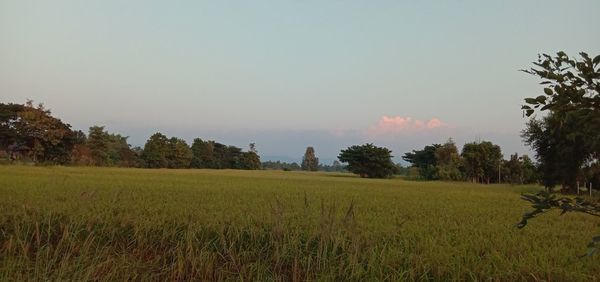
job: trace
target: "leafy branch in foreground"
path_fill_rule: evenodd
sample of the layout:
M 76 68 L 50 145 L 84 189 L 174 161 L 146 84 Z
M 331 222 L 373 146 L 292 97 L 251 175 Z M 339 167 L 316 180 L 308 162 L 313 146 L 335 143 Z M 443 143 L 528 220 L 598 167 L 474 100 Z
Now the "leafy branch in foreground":
M 552 209 L 557 209 L 561 210 L 561 216 L 568 212 L 579 212 L 598 217 L 600 217 L 600 204 L 586 201 L 582 197 L 571 198 L 565 197 L 557 198 L 556 195 L 545 191 L 534 194 L 524 194 L 520 197 L 526 201 L 532 203 L 533 211 L 525 213 L 521 221 L 516 226 L 520 229 L 526 226 L 529 220 Z M 588 244 L 588 252 L 583 256 L 590 256 L 600 249 L 600 235 L 592 237 L 592 241 Z

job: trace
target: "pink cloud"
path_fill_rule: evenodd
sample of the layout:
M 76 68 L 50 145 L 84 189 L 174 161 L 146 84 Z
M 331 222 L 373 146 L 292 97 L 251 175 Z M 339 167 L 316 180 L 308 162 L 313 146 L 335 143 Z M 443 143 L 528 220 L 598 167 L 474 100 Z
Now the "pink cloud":
M 395 116 L 383 116 L 376 125 L 372 126 L 368 129 L 368 133 L 372 135 L 384 135 L 391 134 L 408 133 L 429 130 L 439 128 L 444 126 L 444 124 L 441 120 L 437 118 L 433 118 L 425 121 L 409 117 Z
M 427 123 L 427 128 L 430 129 L 437 128 L 442 126 L 442 122 L 437 118 L 431 118 Z

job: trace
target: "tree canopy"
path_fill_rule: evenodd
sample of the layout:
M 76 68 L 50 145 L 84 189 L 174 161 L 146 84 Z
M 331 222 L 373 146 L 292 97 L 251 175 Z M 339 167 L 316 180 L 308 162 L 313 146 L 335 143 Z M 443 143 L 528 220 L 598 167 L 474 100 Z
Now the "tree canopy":
M 65 124 L 59 119 L 52 116 L 50 110 L 46 109 L 43 104 L 33 105 L 33 101 L 28 101 L 24 105 L 6 104 L 0 104 L 0 149 L 8 151 L 12 159 L 20 157 L 27 157 L 36 163 L 46 163 L 44 162 L 64 164 L 69 162 L 71 151 L 76 141 L 76 137 L 69 124 Z
M 592 59 L 587 53 L 581 52 L 579 58 L 572 58 L 563 52 L 559 52 L 554 56 L 545 54 L 539 55 L 534 67 L 523 71 L 540 78 L 543 86 L 543 94 L 530 98 L 526 98 L 522 108 L 530 119 L 522 135 L 526 144 L 530 145 L 534 150 L 541 169 L 541 177 L 545 186 L 550 188 L 560 184 L 565 191 L 575 192 L 576 188 L 576 180 L 583 177 L 582 170 L 586 164 L 597 162 L 600 155 L 600 55 Z M 544 117 L 538 118 L 534 115 L 536 112 L 545 113 Z
M 478 142 L 468 143 L 463 146 L 462 155 L 464 168 L 466 176 L 474 182 L 483 182 L 490 183 L 495 180 L 499 180 L 498 175 L 502 158 L 502 155 L 500 147 L 488 141 L 484 141 L 482 142 Z
M 316 157 L 315 152 L 313 147 L 307 147 L 302 162 L 301 166 L 302 170 L 311 171 L 317 171 L 319 167 L 319 159 Z
M 387 178 L 392 176 L 396 172 L 396 167 L 392 160 L 391 151 L 386 148 L 374 146 L 373 144 L 365 144 L 363 145 L 355 145 L 341 151 L 338 157 L 339 160 L 344 163 L 348 163 L 347 168 L 349 171 L 359 175 L 362 177 L 373 178 Z
M 426 145 L 422 150 L 414 150 L 411 152 L 405 153 L 402 159 L 412 164 L 412 166 L 418 168 L 419 175 L 426 180 L 432 180 L 438 178 L 437 173 L 437 169 L 436 150 L 442 146 L 439 144 Z

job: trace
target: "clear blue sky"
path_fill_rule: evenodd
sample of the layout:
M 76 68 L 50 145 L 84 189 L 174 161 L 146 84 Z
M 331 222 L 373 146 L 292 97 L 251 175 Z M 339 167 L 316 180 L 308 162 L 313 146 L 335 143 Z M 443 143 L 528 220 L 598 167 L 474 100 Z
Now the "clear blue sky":
M 281 157 L 300 158 L 307 145 L 313 145 L 321 159 L 332 160 L 343 146 L 363 142 L 372 142 L 390 147 L 397 156 L 409 150 L 454 137 L 459 146 L 468 141 L 486 139 L 501 144 L 505 154 L 527 151 L 518 137 L 524 123 L 519 107 L 524 97 L 538 95 L 540 89 L 536 79 L 518 71 L 529 66 L 539 53 L 563 50 L 571 54 L 582 51 L 600 55 L 598 24 L 599 1 L 390 1 L 12 1 L 0 0 L 0 102 L 23 102 L 29 98 L 46 104 L 57 115 L 77 129 L 85 129 L 94 124 L 105 125 L 109 131 L 129 135 L 133 144 L 142 145 L 147 137 L 157 131 L 191 140 L 198 136 L 244 147 L 254 141 L 264 158 Z

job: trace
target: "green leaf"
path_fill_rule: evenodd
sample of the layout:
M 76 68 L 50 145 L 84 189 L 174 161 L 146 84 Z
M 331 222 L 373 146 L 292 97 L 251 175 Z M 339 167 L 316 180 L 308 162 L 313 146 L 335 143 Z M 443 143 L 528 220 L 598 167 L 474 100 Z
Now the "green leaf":
M 530 109 L 526 111 L 526 116 L 528 116 L 528 117 L 532 115 L 534 112 L 534 110 L 532 109 Z
M 542 95 L 541 95 L 537 97 L 536 96 L 536 100 L 538 103 L 545 104 L 546 100 L 547 97 Z
M 553 95 L 553 90 L 550 88 L 544 88 L 544 93 L 547 95 Z
M 531 104 L 537 104 L 537 100 L 534 98 L 526 98 L 524 99 L 526 103 Z
M 593 60 L 593 64 L 596 65 L 600 63 L 600 55 L 596 56 Z

